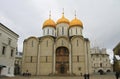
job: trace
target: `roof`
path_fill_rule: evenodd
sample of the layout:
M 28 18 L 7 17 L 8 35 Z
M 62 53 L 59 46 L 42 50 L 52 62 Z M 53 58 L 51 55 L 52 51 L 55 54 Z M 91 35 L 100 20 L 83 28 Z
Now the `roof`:
M 109 55 L 106 53 L 90 53 L 93 54 L 104 54 Z
M 119 55 L 120 57 L 120 41 L 115 47 L 113 50 L 115 55 Z
M 0 22 L 0 26 L 2 26 L 8 30 L 13 33 L 17 36 L 19 37 L 20 36 L 13 31 L 1 23 Z

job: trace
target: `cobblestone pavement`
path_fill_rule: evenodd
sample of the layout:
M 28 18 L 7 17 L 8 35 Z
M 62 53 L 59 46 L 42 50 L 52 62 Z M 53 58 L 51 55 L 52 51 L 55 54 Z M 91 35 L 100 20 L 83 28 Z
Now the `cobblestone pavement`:
M 6 77 L 0 77 L 0 79 L 84 79 L 84 77 L 76 76 L 35 76 L 27 77 L 19 76 L 15 76 L 17 77 L 6 78 L 8 77 L 4 78 Z M 92 75 L 91 74 L 90 79 L 116 79 L 114 75 L 113 74 L 111 75 Z

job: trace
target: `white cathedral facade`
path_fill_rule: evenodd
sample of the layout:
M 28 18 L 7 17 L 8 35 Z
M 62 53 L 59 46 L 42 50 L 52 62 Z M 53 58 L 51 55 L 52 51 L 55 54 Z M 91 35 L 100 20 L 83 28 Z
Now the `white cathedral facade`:
M 85 38 L 84 37 L 82 33 L 83 28 L 83 24 L 75 15 L 75 18 L 71 21 L 68 20 L 63 13 L 62 17 L 55 22 L 51 19 L 51 17 L 43 23 L 43 28 L 42 26 L 43 32 L 43 36 L 39 37 L 32 36 L 24 40 L 23 47 L 23 54 L 22 69 L 22 73 L 28 72 L 32 74 L 30 75 L 79 75 L 86 74 L 90 73 L 90 43 L 89 39 Z

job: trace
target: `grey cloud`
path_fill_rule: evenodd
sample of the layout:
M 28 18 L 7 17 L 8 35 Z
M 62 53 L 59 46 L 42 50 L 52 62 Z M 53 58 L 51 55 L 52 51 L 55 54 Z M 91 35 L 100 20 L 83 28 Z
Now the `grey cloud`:
M 11 28 L 20 35 L 19 42 L 18 40 L 19 47 L 19 51 L 22 51 L 22 44 L 23 40 L 30 36 L 34 35 L 35 36 L 42 36 L 42 25 L 45 20 L 48 19 L 49 15 L 49 11 L 51 10 L 52 14 L 52 18 L 56 21 L 57 19 L 61 17 L 62 9 L 63 7 L 65 10 L 65 15 L 68 19 L 72 20 L 74 17 L 74 11 L 75 9 L 77 13 L 77 17 L 83 22 L 84 26 L 84 33 L 85 37 L 88 37 L 91 41 L 91 43 L 97 42 L 99 43 L 95 43 L 101 47 L 104 47 L 108 49 L 112 49 L 120 40 L 119 32 L 120 26 L 120 5 L 120 1 L 118 0 L 98 0 L 100 1 L 92 0 L 75 0 L 77 1 L 69 0 L 52 1 L 48 0 L 9 0 L 2 0 L 0 3 L 0 16 L 3 16 L 14 24 L 9 24 L 9 22 L 5 22 L 5 25 L 8 25 L 9 28 Z M 2 20 L 1 17 L 0 20 Z

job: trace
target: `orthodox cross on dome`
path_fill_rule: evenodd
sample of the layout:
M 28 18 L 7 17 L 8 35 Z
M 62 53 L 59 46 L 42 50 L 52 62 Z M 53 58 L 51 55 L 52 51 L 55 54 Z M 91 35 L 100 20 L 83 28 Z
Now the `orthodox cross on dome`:
M 63 10 L 62 14 L 64 17 L 64 7 Z
M 76 17 L 76 9 L 75 11 L 75 19 Z
M 51 19 L 51 11 L 49 11 L 49 19 Z

